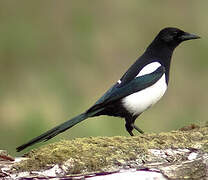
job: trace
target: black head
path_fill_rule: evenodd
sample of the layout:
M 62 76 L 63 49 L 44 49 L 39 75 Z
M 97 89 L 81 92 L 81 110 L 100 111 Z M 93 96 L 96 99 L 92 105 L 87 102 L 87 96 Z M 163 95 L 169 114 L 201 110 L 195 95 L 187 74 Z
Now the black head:
M 162 29 L 156 37 L 154 41 L 155 41 L 159 43 L 174 49 L 176 47 L 182 42 L 188 40 L 201 38 L 199 36 L 185 32 L 177 28 L 169 27 L 167 28 Z
M 169 77 L 169 73 L 171 58 L 174 50 L 181 42 L 193 39 L 197 39 L 200 38 L 199 36 L 185 32 L 184 31 L 177 28 L 169 27 L 168 27 L 161 30 L 150 45 L 149 45 L 144 54 L 142 57 L 142 58 L 145 62 L 146 63 L 150 63 L 154 61 L 158 61 L 165 67 L 166 71 L 166 81 L 168 84 Z M 146 61 L 148 58 L 148 62 Z

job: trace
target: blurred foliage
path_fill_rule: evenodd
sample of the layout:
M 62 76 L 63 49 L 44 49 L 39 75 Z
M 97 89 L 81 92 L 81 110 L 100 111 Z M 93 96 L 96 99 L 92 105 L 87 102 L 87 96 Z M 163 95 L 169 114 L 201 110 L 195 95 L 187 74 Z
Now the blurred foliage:
M 53 1 L 0 1 L 0 99 L 0 118 L 1 122 L 0 149 L 6 149 L 13 153 L 15 152 L 15 147 L 21 144 L 58 124 L 84 111 L 91 105 L 117 80 L 145 49 L 161 28 L 168 26 L 174 26 L 203 37 L 201 40 L 186 42 L 176 49 L 173 57 L 169 89 L 165 96 L 157 105 L 137 119 L 136 124 L 146 132 L 153 132 L 168 131 L 179 128 L 190 123 L 202 123 L 206 121 L 208 96 L 207 92 L 208 72 L 207 49 L 208 45 L 207 34 L 208 25 L 207 16 L 208 1 L 179 1 L 138 1 L 134 0 L 124 1 L 115 0 L 111 1 Z M 55 139 L 94 136 L 128 135 L 124 127 L 124 120 L 110 117 L 98 117 L 83 122 Z

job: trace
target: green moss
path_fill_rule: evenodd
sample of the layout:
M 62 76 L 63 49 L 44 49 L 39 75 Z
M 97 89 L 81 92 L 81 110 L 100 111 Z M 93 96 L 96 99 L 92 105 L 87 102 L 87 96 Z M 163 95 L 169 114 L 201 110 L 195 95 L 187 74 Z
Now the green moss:
M 97 137 L 81 138 L 77 138 L 73 140 L 64 140 L 41 147 L 37 149 L 33 150 L 27 154 L 28 159 L 22 162 L 15 166 L 18 171 L 47 169 L 54 164 L 62 164 L 69 160 L 70 162 L 69 174 L 77 174 L 87 172 L 101 171 L 107 168 L 111 169 L 120 166 L 124 163 L 134 160 L 141 162 L 145 161 L 148 153 L 147 152 L 148 149 L 156 149 L 179 148 L 195 148 L 202 149 L 208 152 L 208 127 L 193 127 L 195 128 L 186 129 L 164 133 L 154 134 L 148 134 L 140 135 L 132 137 L 123 137 L 119 136 L 113 137 Z

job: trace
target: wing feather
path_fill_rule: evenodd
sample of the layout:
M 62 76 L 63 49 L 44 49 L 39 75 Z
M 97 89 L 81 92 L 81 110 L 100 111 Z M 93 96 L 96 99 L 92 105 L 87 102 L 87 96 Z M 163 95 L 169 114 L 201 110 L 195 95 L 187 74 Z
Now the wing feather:
M 102 108 L 108 104 L 118 100 L 131 94 L 142 90 L 152 85 L 158 81 L 162 76 L 165 72 L 165 70 L 164 66 L 160 66 L 153 72 L 152 73 L 141 76 L 135 78 L 125 85 L 120 87 L 116 84 L 107 91 L 92 107 L 87 110 L 87 113 L 90 112 L 94 111 L 100 108 Z

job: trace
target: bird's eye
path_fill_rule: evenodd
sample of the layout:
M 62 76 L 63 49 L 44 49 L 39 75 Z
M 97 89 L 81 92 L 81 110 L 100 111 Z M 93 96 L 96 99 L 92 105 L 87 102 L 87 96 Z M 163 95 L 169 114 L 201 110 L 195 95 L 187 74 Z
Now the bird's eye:
M 177 36 L 178 34 L 177 30 L 176 32 L 175 30 L 173 33 L 173 36 Z

